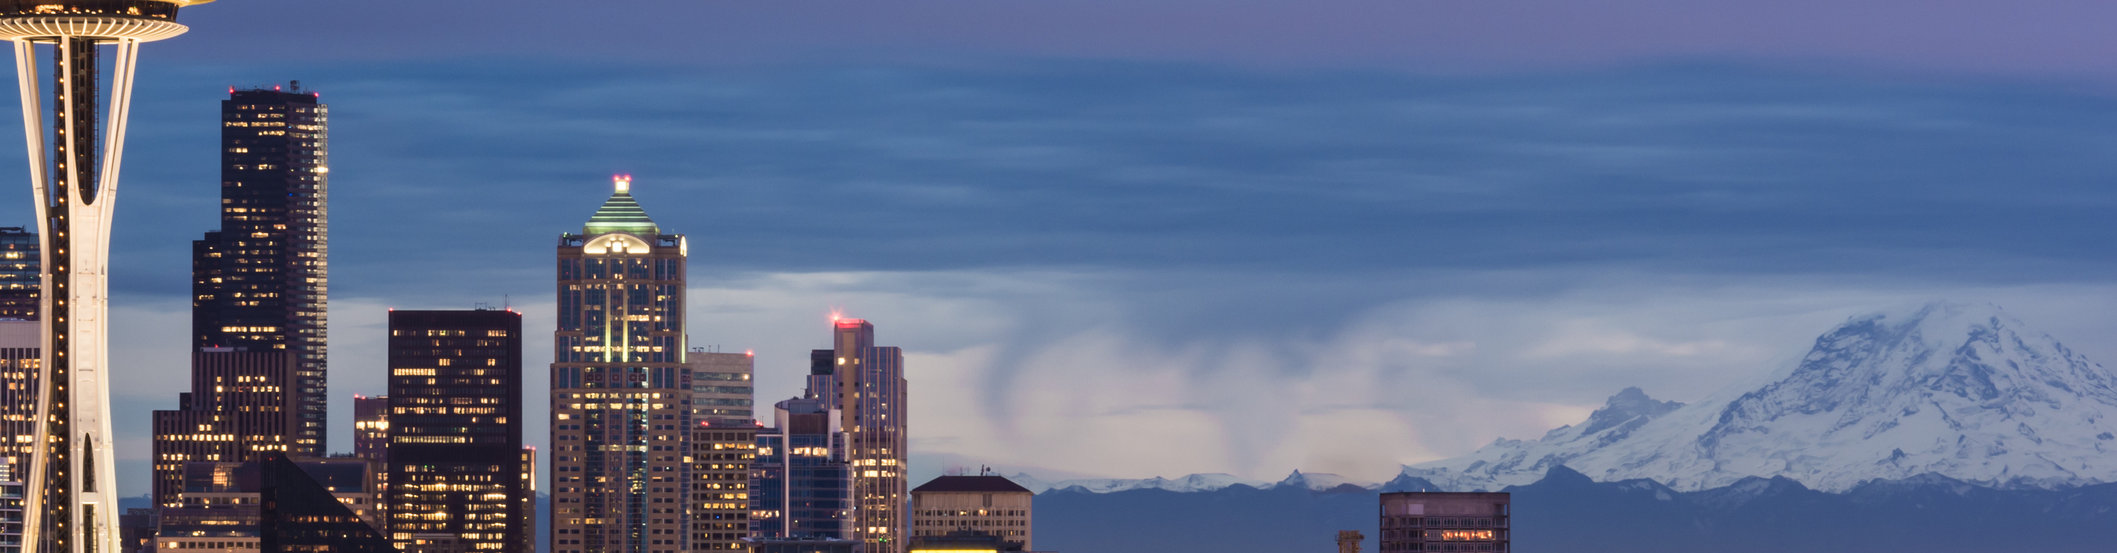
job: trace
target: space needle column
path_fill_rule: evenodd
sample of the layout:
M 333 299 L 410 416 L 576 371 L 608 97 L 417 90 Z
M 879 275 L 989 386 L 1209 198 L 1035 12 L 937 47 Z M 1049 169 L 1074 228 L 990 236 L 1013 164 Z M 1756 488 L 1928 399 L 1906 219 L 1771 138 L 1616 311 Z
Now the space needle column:
M 179 8 L 211 0 L 0 0 L 0 38 L 13 41 L 31 180 L 42 249 L 41 342 L 37 386 L 37 421 L 27 473 L 22 544 L 31 553 L 117 553 L 118 508 L 108 391 L 107 272 L 112 211 L 123 150 L 136 57 L 140 43 L 177 36 L 188 29 L 173 21 Z M 45 44 L 53 53 L 51 126 L 45 127 L 36 51 Z M 112 46 L 109 103 L 99 125 L 98 108 L 99 54 L 102 46 Z

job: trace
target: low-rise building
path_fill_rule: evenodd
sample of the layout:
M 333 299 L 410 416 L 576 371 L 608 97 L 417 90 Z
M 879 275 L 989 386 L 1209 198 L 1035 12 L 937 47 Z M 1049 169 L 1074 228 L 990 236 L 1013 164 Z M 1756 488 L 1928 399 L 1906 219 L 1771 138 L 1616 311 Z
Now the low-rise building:
M 938 538 L 962 532 L 973 532 L 991 535 L 1016 544 L 1017 550 L 1031 550 L 1032 507 L 1034 494 L 1029 490 L 1001 476 L 987 474 L 975 476 L 941 476 L 912 490 L 912 536 Z
M 1505 553 L 1509 551 L 1511 527 L 1510 494 L 1500 493 L 1399 492 L 1381 494 L 1380 551 L 1385 553 L 1408 552 L 1436 552 Z

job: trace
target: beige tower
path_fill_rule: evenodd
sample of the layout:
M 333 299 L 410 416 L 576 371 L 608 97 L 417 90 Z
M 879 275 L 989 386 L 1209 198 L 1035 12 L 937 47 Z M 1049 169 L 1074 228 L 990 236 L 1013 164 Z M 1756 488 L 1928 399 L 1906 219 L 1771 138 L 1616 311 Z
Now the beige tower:
M 552 550 L 557 553 L 679 553 L 693 549 L 688 501 L 693 480 L 686 445 L 693 427 L 692 384 L 685 358 L 685 240 L 682 235 L 663 234 L 630 194 L 630 177 L 618 177 L 612 194 L 578 234 L 563 234 L 557 246 L 557 320 L 551 376 Z

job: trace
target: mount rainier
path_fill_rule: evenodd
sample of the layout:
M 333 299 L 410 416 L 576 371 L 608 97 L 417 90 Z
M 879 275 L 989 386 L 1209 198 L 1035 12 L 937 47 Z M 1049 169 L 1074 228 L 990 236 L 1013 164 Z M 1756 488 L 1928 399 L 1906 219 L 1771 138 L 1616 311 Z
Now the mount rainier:
M 1492 489 L 1534 482 L 1560 464 L 1600 481 L 1650 479 L 1685 492 L 1725 486 L 1747 477 L 1784 477 L 1821 491 L 1845 491 L 1865 481 L 1903 479 L 1930 473 L 1986 486 L 2051 488 L 2117 481 L 2117 378 L 2043 333 L 2031 329 L 1993 305 L 1936 302 L 1907 311 L 1858 316 L 1819 337 L 1810 351 L 1787 375 L 1763 387 L 1687 405 L 1653 400 L 1635 387 L 1619 392 L 1583 423 L 1556 429 L 1535 440 L 1500 440 L 1466 456 L 1407 467 L 1402 473 L 1453 490 Z

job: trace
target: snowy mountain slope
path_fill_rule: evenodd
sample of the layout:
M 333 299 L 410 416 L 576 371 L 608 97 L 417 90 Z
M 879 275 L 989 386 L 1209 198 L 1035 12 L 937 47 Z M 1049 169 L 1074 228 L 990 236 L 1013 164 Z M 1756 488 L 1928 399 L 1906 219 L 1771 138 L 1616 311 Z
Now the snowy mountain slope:
M 1600 481 L 1648 478 L 1687 491 L 1726 486 L 1747 477 L 1784 477 L 1822 491 L 1845 491 L 1867 480 L 1908 478 L 1928 472 L 1977 484 L 2051 488 L 2117 480 L 2117 394 L 2117 377 L 1993 306 L 1938 302 L 1899 312 L 1856 317 L 1820 337 L 1805 358 L 1784 378 L 1753 390 L 1732 392 L 1691 405 L 1655 401 L 1636 389 L 1623 390 L 1581 424 L 1556 429 L 1537 440 L 1500 440 L 1463 457 L 1406 467 L 1404 475 L 1430 480 L 1445 489 L 1490 489 L 1537 481 L 1553 466 L 1564 465 Z

